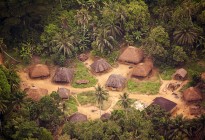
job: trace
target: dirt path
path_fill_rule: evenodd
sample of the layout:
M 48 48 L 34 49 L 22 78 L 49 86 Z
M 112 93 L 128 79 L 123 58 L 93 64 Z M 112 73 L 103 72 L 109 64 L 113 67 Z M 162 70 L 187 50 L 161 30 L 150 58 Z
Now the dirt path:
M 181 114 L 189 118 L 190 118 L 194 117 L 189 115 L 189 109 L 185 102 L 181 99 L 181 93 L 177 91 L 179 91 L 181 87 L 187 83 L 187 81 L 183 82 L 180 87 L 175 91 L 178 97 L 177 99 L 176 95 L 172 95 L 172 91 L 165 90 L 167 86 L 170 82 L 177 82 L 174 80 L 164 80 L 160 79 L 162 84 L 159 91 L 159 94 L 155 95 L 151 95 L 141 94 L 136 93 L 130 94 L 130 98 L 138 100 L 146 104 L 146 105 L 150 105 L 153 101 L 154 98 L 159 97 L 163 97 L 168 99 L 176 103 L 177 103 L 178 108 L 174 113 L 174 115 Z M 74 88 L 70 86 L 72 85 L 66 84 L 57 84 L 52 82 L 52 78 L 55 70 L 55 67 L 53 67 L 51 72 L 51 76 L 49 78 L 45 79 L 30 79 L 29 77 L 26 69 L 24 70 L 19 71 L 18 73 L 22 81 L 21 86 L 22 90 L 23 89 L 30 86 L 35 86 L 48 89 L 49 93 L 53 91 L 58 91 L 56 90 L 60 87 L 64 87 L 70 89 L 71 91 L 72 92 L 77 94 L 82 92 L 94 90 L 94 88 L 95 87 L 79 89 L 81 88 Z M 100 75 L 96 75 L 94 76 L 98 79 L 98 83 L 104 86 L 106 82 L 106 81 L 111 74 L 120 74 L 124 76 L 125 77 L 129 77 L 129 73 L 133 70 L 129 68 L 129 65 L 119 64 L 117 68 L 111 68 L 113 69 L 108 72 Z M 79 106 L 78 107 L 78 112 L 82 113 L 88 116 L 89 119 L 95 119 L 100 118 L 100 112 L 98 107 L 89 105 L 83 106 L 79 105 L 81 104 L 77 101 L 76 95 L 74 95 L 77 102 Z M 113 91 L 109 91 L 109 100 L 111 100 L 112 101 L 110 107 L 106 110 L 101 112 L 103 113 L 110 113 L 113 109 L 113 108 L 118 101 L 119 99 L 119 95 L 126 91 L 125 90 L 121 92 Z M 90 58 L 88 60 L 84 62 L 85 66 L 89 69 L 90 69 L 90 64 L 94 63 L 93 62 Z

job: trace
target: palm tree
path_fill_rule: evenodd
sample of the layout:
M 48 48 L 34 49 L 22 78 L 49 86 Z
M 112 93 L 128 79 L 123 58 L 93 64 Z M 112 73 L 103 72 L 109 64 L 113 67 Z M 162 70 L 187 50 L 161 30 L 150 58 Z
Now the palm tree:
M 56 46 L 59 50 L 59 52 L 63 51 L 64 56 L 68 55 L 68 56 L 72 55 L 72 51 L 74 51 L 75 47 L 74 48 L 75 40 L 74 36 L 68 36 L 70 35 L 66 32 L 61 32 L 63 33 L 59 33 L 54 36 L 52 41 L 50 42 L 54 45 L 56 45 Z
M 176 119 L 175 117 L 170 125 L 170 129 L 168 133 L 167 132 L 168 136 L 168 139 L 186 139 L 190 137 L 190 134 L 188 128 L 190 128 L 190 126 L 188 120 L 185 119 L 185 117 L 184 119 L 182 115 L 178 115 L 180 116 L 176 116 Z
M 203 114 L 198 118 L 196 119 L 195 124 L 197 131 L 196 129 L 195 135 L 197 140 L 201 140 L 205 138 L 205 115 Z
M 121 24 L 117 24 L 113 22 L 110 22 L 106 25 L 105 26 L 107 30 L 109 35 L 112 36 L 116 39 L 118 36 L 122 36 L 122 30 L 120 26 L 119 25 Z
M 119 101 L 121 106 L 123 107 L 126 113 L 126 118 L 127 116 L 127 109 L 130 107 L 131 103 L 131 99 L 129 98 L 129 94 L 125 92 L 125 94 L 124 92 L 121 96 L 120 94 L 120 101 Z
M 174 31 L 173 36 L 174 41 L 178 44 L 181 45 L 193 45 L 193 44 L 197 39 L 199 36 L 199 29 L 198 29 L 192 25 L 191 26 L 187 25 L 183 25 L 183 26 L 178 29 L 179 30 Z
M 7 109 L 6 103 L 8 103 L 8 101 L 1 98 L 0 99 L 0 115 L 2 113 L 3 114 Z
M 98 48 L 101 52 L 104 52 L 105 50 L 108 51 L 109 54 L 110 52 L 114 47 L 114 46 L 116 43 L 116 41 L 113 36 L 109 35 L 109 31 L 105 29 L 100 30 L 100 33 L 97 35 L 96 40 L 96 44 Z
M 101 111 L 104 99 L 105 100 L 107 100 L 109 92 L 108 94 L 108 91 L 103 89 L 103 87 L 98 84 L 98 85 L 99 86 L 95 87 L 95 91 L 96 99 L 100 108 L 100 117 L 101 115 Z
M 87 26 L 90 19 L 91 21 L 91 17 L 88 13 L 88 10 L 84 9 L 80 9 L 82 10 L 78 10 L 76 15 L 75 16 L 76 19 L 79 25 L 83 26 L 83 31 L 85 36 L 86 24 Z

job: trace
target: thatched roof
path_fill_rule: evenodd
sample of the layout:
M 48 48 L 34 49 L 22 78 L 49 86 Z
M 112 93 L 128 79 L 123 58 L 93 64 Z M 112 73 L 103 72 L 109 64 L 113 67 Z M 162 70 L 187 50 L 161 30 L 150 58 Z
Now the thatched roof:
M 176 106 L 177 104 L 176 103 L 169 100 L 165 98 L 161 97 L 157 97 L 152 101 L 154 102 L 150 105 L 156 104 L 154 105 L 158 105 L 163 109 L 168 112 L 172 111 Z
M 47 65 L 41 64 L 37 64 L 33 66 L 29 69 L 29 75 L 31 78 L 35 78 L 46 77 L 50 75 L 49 69 Z
M 75 72 L 71 69 L 63 67 L 61 67 L 57 69 L 53 78 L 53 81 L 56 82 L 61 82 L 70 83 L 72 80 L 74 73 Z
M 110 113 L 105 113 L 101 115 L 100 119 L 102 120 L 106 120 L 110 119 L 111 115 Z
M 137 64 L 137 63 L 141 62 L 144 56 L 143 50 L 139 49 L 141 48 L 132 47 L 134 46 L 129 46 L 129 48 L 128 46 L 120 56 L 118 59 L 119 61 L 131 63 Z
M 119 88 L 124 88 L 126 83 L 126 78 L 123 77 L 123 76 L 115 74 L 111 74 L 113 75 L 110 75 L 106 83 L 106 87 Z
M 26 92 L 27 96 L 27 98 L 30 98 L 35 101 L 39 101 L 43 96 L 48 95 L 48 90 L 47 89 L 39 88 L 34 86 L 29 88 L 28 88 L 24 90 Z
M 88 55 L 87 55 L 83 53 L 84 54 L 80 54 L 78 57 L 79 60 L 83 62 L 87 60 L 88 59 Z
M 173 78 L 178 80 L 183 79 L 187 76 L 187 71 L 185 69 L 181 68 L 179 69 L 173 74 Z
M 201 79 L 205 81 L 205 73 L 204 71 L 201 75 Z
M 202 96 L 200 91 L 198 91 L 200 90 L 194 87 L 191 87 L 187 89 L 183 92 L 183 96 L 184 100 L 188 102 L 193 101 L 197 101 L 202 100 Z
M 133 69 L 132 74 L 132 76 L 141 77 L 146 77 L 151 71 L 153 67 L 153 64 L 149 63 L 140 63 Z
M 68 99 L 70 94 L 70 90 L 66 88 L 58 88 L 57 92 L 59 95 L 61 99 Z
M 100 60 L 96 60 L 94 63 L 93 62 L 90 66 L 94 72 L 98 73 L 103 72 L 110 69 L 111 67 L 111 66 L 107 61 L 103 59 L 98 59 Z
M 69 118 L 69 121 L 74 123 L 77 122 L 82 122 L 87 121 L 87 116 L 83 114 L 77 112 L 77 113 L 72 114 Z

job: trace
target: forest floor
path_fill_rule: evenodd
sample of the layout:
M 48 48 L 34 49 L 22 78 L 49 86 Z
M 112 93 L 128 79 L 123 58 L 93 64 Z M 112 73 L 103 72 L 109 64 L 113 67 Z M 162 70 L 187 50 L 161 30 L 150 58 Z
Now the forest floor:
M 163 97 L 168 99 L 176 103 L 177 103 L 177 109 L 172 113 L 173 115 L 174 116 L 178 114 L 182 114 L 186 117 L 188 118 L 192 118 L 195 116 L 190 115 L 189 110 L 189 105 L 187 105 L 181 97 L 181 93 L 179 90 L 189 81 L 186 81 L 182 82 L 180 87 L 173 93 L 172 91 L 166 90 L 166 88 L 169 83 L 178 82 L 174 80 L 162 80 L 161 78 L 161 86 L 158 94 L 154 95 L 150 95 L 138 93 L 130 93 L 129 97 L 132 99 L 138 100 L 147 105 L 150 105 L 153 101 L 154 98 L 159 97 Z M 18 73 L 21 79 L 21 86 L 22 90 L 28 87 L 32 86 L 36 86 L 42 88 L 46 88 L 50 94 L 53 91 L 58 91 L 56 90 L 60 87 L 64 87 L 69 89 L 74 93 L 77 95 L 79 93 L 89 91 L 94 91 L 94 87 L 86 88 L 74 88 L 69 84 L 57 84 L 52 82 L 52 78 L 57 67 L 53 66 L 49 69 L 51 69 L 51 75 L 49 78 L 43 79 L 30 79 L 28 75 L 28 68 L 24 68 L 24 69 L 18 71 Z M 106 81 L 111 74 L 119 74 L 125 77 L 130 78 L 130 74 L 132 70 L 129 65 L 121 64 L 119 63 L 117 67 L 107 72 L 100 75 L 94 74 L 95 78 L 98 79 L 98 83 L 96 84 L 105 85 Z M 98 107 L 96 106 L 91 105 L 87 104 L 89 105 L 78 105 L 78 112 L 82 113 L 88 116 L 89 119 L 95 119 L 100 118 L 100 111 Z M 127 92 L 127 89 L 124 89 L 124 90 L 120 92 L 116 91 L 109 91 L 109 100 L 111 101 L 111 105 L 106 110 L 102 110 L 102 114 L 105 113 L 110 113 L 113 109 L 113 108 L 119 100 L 119 95 L 123 93 L 123 92 Z M 90 69 L 90 64 L 94 62 L 93 61 L 90 57 L 88 60 L 84 62 L 85 66 L 89 69 Z

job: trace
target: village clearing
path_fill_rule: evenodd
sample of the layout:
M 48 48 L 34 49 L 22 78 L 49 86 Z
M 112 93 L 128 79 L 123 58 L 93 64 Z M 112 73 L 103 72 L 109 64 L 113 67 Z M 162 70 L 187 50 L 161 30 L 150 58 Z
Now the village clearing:
M 175 94 L 174 95 L 172 91 L 166 89 L 168 84 L 176 82 L 175 80 L 165 80 L 161 79 L 160 82 L 161 82 L 161 86 L 158 94 L 153 95 L 149 95 L 140 93 L 130 93 L 129 97 L 132 99 L 137 100 L 147 105 L 150 105 L 153 101 L 154 98 L 159 97 L 163 97 L 168 99 L 176 103 L 177 105 L 177 109 L 173 112 L 173 116 L 181 114 L 188 118 L 192 118 L 195 116 L 190 115 L 189 111 L 189 107 L 181 97 L 181 92 L 178 91 L 189 81 L 183 81 L 180 86 L 175 92 Z M 94 91 L 94 87 L 86 88 L 74 88 L 69 84 L 61 84 L 53 83 L 52 80 L 55 71 L 57 67 L 56 66 L 52 66 L 51 68 L 50 66 L 51 73 L 50 77 L 43 79 L 30 79 L 29 75 L 28 74 L 28 69 L 26 68 L 23 69 L 18 71 L 18 73 L 21 79 L 21 89 L 24 90 L 24 89 L 29 87 L 34 86 L 41 88 L 46 88 L 48 91 L 48 93 L 52 93 L 52 91 L 57 91 L 58 87 L 63 87 L 69 89 L 72 93 L 76 93 L 73 96 L 75 100 L 77 100 L 77 98 L 76 98 L 78 94 L 83 92 Z M 133 70 L 132 69 L 129 65 L 121 64 L 119 62 L 118 66 L 107 72 L 100 75 L 94 75 L 98 82 L 96 85 L 99 84 L 104 86 L 106 82 L 106 81 L 111 74 L 119 74 L 123 76 L 128 78 L 130 77 L 129 73 Z M 98 107 L 90 104 L 85 105 L 81 105 L 79 101 L 78 104 L 78 112 L 85 114 L 90 119 L 95 119 L 100 118 L 100 111 Z M 104 110 L 102 110 L 102 114 L 105 113 L 109 113 L 112 111 L 116 104 L 119 100 L 120 94 L 127 92 L 127 91 L 126 87 L 122 92 L 116 91 L 109 91 L 109 99 L 110 103 L 108 108 Z M 84 65 L 89 69 L 90 69 L 90 65 L 91 63 L 92 65 L 93 61 L 89 56 L 89 59 L 84 62 Z M 156 71 L 155 73 L 155 77 L 159 76 Z

